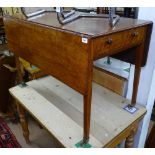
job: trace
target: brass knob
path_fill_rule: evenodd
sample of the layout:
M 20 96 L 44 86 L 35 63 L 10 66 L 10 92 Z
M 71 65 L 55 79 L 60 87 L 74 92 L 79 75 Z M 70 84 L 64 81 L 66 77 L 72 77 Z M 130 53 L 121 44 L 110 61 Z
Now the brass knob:
M 112 45 L 112 41 L 113 42 L 111 38 L 110 38 L 105 42 L 110 45 L 111 43 Z
M 138 36 L 138 32 L 132 32 L 131 36 L 132 35 L 134 37 Z

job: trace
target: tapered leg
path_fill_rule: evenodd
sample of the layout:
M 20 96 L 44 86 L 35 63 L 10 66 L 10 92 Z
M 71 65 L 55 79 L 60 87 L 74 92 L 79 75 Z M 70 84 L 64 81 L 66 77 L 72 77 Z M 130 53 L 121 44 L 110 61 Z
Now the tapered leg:
M 29 135 L 28 124 L 25 118 L 25 111 L 23 107 L 18 103 L 17 102 L 17 107 L 19 115 L 21 126 L 23 131 L 23 135 L 27 144 L 28 143 L 30 142 L 29 139 Z
M 141 45 L 137 47 L 136 52 L 135 68 L 134 76 L 133 89 L 132 98 L 131 105 L 134 106 L 135 106 L 136 102 L 138 89 L 140 76 L 141 70 L 141 64 L 143 59 L 144 49 L 144 44 L 141 44 Z
M 83 106 L 84 112 L 84 119 L 83 124 L 84 122 L 83 128 L 84 126 L 83 133 L 84 131 L 83 136 L 83 142 L 81 143 L 86 144 L 87 144 L 89 140 L 90 129 L 90 125 L 91 111 L 91 107 L 92 91 L 92 87 L 93 71 L 93 43 L 90 39 L 89 43 L 89 47 L 88 52 L 89 53 L 88 58 L 89 59 L 88 62 L 88 71 L 87 86 L 87 92 L 84 96 L 84 108 Z
M 84 132 L 83 143 L 87 143 L 89 140 L 90 127 L 90 123 L 91 109 L 91 104 L 92 92 L 92 90 L 89 94 L 84 96 Z

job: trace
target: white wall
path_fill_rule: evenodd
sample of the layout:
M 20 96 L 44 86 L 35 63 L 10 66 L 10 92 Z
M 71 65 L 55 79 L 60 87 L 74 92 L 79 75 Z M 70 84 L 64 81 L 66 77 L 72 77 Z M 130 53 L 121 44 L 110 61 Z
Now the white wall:
M 150 90 L 147 103 L 146 107 L 147 109 L 147 113 L 142 123 L 142 127 L 141 130 L 142 128 L 141 132 L 138 133 L 142 133 L 140 135 L 138 146 L 138 147 L 142 147 L 144 146 L 147 134 L 150 120 L 152 110 L 154 101 L 155 99 L 155 67 L 154 69 L 153 76 Z
M 142 68 L 141 75 L 138 92 L 137 101 L 138 102 L 142 105 L 146 106 L 148 112 L 147 113 L 145 117 L 143 122 L 141 122 L 136 138 L 135 148 L 136 147 L 142 147 L 144 146 L 147 130 L 149 123 L 150 115 L 152 111 L 152 107 L 154 98 L 152 95 L 154 95 L 152 91 L 151 93 L 150 91 L 152 80 L 153 73 L 154 69 L 155 59 L 155 30 L 153 27 L 151 43 L 150 44 L 150 48 L 149 52 L 146 66 Z M 155 24 L 155 8 L 148 8 L 140 7 L 139 10 L 138 18 L 140 19 L 149 20 L 153 21 Z M 131 69 L 129 81 L 129 85 L 128 89 L 127 98 L 131 99 L 132 91 L 132 87 L 134 72 L 134 66 L 132 66 Z M 151 90 L 155 92 L 154 88 L 151 89 Z

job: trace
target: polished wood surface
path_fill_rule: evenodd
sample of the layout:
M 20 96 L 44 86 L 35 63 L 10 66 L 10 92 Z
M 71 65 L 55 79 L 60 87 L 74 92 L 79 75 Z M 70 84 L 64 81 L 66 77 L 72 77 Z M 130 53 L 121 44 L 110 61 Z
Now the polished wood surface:
M 135 52 L 136 54 L 136 50 L 135 48 L 132 48 L 125 50 L 120 53 L 117 53 L 111 56 L 113 57 L 120 60 L 130 63 L 135 65 L 135 61 L 136 57 Z M 141 67 L 144 67 L 146 65 L 147 61 L 148 54 L 149 50 L 149 46 L 152 32 L 153 22 L 151 25 L 151 23 L 145 26 L 146 28 L 145 36 L 143 44 L 144 44 L 144 54 L 143 59 L 141 65 Z
M 84 114 L 84 119 L 83 126 L 84 126 L 83 130 L 84 134 L 83 139 L 83 143 L 88 143 L 89 141 L 90 126 L 91 116 L 91 106 L 92 92 L 92 88 L 93 72 L 93 43 L 91 39 L 89 42 L 89 49 L 88 49 L 89 51 L 87 52 L 91 53 L 87 56 L 89 56 L 88 65 L 89 67 L 88 68 L 87 81 L 86 81 L 88 85 L 87 86 L 87 94 L 84 95 L 84 104 L 83 102 L 84 106 L 83 104 Z
M 47 28 L 41 25 L 36 25 L 32 23 L 20 21 L 21 20 L 10 18 L 11 17 L 5 19 L 5 30 L 6 30 L 9 49 L 15 53 L 16 55 L 21 57 L 43 70 L 48 74 L 51 74 L 71 87 L 83 94 L 87 94 L 87 80 L 89 72 L 88 71 L 91 66 L 89 66 L 91 60 L 89 55 L 91 54 L 89 50 L 89 40 L 87 45 L 81 42 L 81 37 L 68 33 L 59 31 L 51 28 Z
M 147 21 L 143 20 L 132 19 L 128 18 L 120 18 L 120 20 L 113 29 L 109 25 L 108 18 L 79 18 L 79 19 L 65 25 L 61 25 L 58 21 L 55 13 L 46 13 L 40 16 L 28 19 L 29 21 L 34 22 L 37 24 L 40 24 L 52 27 L 56 29 L 60 29 L 66 32 L 75 33 L 77 34 L 75 35 L 85 35 L 93 37 L 97 37 L 98 36 L 112 33 L 128 29 L 136 28 L 137 27 L 152 23 L 152 22 Z
M 108 18 L 80 18 L 74 21 L 63 26 L 58 23 L 55 13 L 50 13 L 48 12 L 41 15 L 32 18 L 26 19 L 19 19 L 14 17 L 6 16 L 4 19 L 5 29 L 6 31 L 9 49 L 17 55 L 23 58 L 33 64 L 37 66 L 41 69 L 46 73 L 51 75 L 55 77 L 77 91 L 84 95 L 84 142 L 89 138 L 90 123 L 91 103 L 92 76 L 93 60 L 121 52 L 126 49 L 135 48 L 137 54 L 136 59 L 136 65 L 132 102 L 131 100 L 132 105 L 135 105 L 136 101 L 139 79 L 140 73 L 140 69 L 142 62 L 145 49 L 143 45 L 146 38 L 146 34 L 148 26 L 153 22 L 147 21 L 134 19 L 122 18 L 120 20 L 112 29 L 109 25 Z
M 144 45 L 142 41 L 141 45 L 136 48 L 136 53 L 135 68 L 134 77 L 133 88 L 132 97 L 131 104 L 134 106 L 136 103 L 137 96 L 139 83 L 141 70 L 141 64 L 143 59 L 144 53 Z
M 112 54 L 118 53 L 124 50 L 134 47 L 138 45 L 142 42 L 145 37 L 146 31 L 146 27 L 139 27 L 141 28 L 136 28 L 131 30 L 119 32 L 119 33 L 112 34 L 100 37 L 94 39 L 94 59 L 96 59 L 104 57 L 110 55 L 114 55 Z

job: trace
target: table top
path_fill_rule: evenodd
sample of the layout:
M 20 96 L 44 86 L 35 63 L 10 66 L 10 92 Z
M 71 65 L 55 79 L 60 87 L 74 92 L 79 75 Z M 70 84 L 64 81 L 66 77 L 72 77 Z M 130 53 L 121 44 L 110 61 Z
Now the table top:
M 34 22 L 40 24 L 52 27 L 58 29 L 60 29 L 64 31 L 71 32 L 82 35 L 87 35 L 91 37 L 94 37 L 107 34 L 132 28 L 137 27 L 151 23 L 153 22 L 142 20 L 127 18 L 123 18 L 121 17 L 118 23 L 112 28 L 109 25 L 109 23 L 108 18 L 93 18 L 83 17 L 69 23 L 65 25 L 61 25 L 58 21 L 56 14 L 57 13 L 47 12 L 46 13 L 33 17 L 29 18 L 28 21 Z
M 11 94 L 45 127 L 64 147 L 75 147 L 75 144 L 82 140 L 83 136 L 83 96 L 66 85 L 61 82 L 50 76 L 42 78 L 28 82 L 26 87 L 21 88 L 20 86 L 16 86 L 10 89 Z M 92 103 L 91 118 L 90 139 L 89 143 L 94 147 L 102 147 L 106 145 L 138 119 L 142 117 L 146 113 L 146 109 L 140 105 L 136 104 L 138 111 L 133 114 L 131 114 L 123 109 L 124 106 L 130 103 L 128 100 L 93 82 Z

